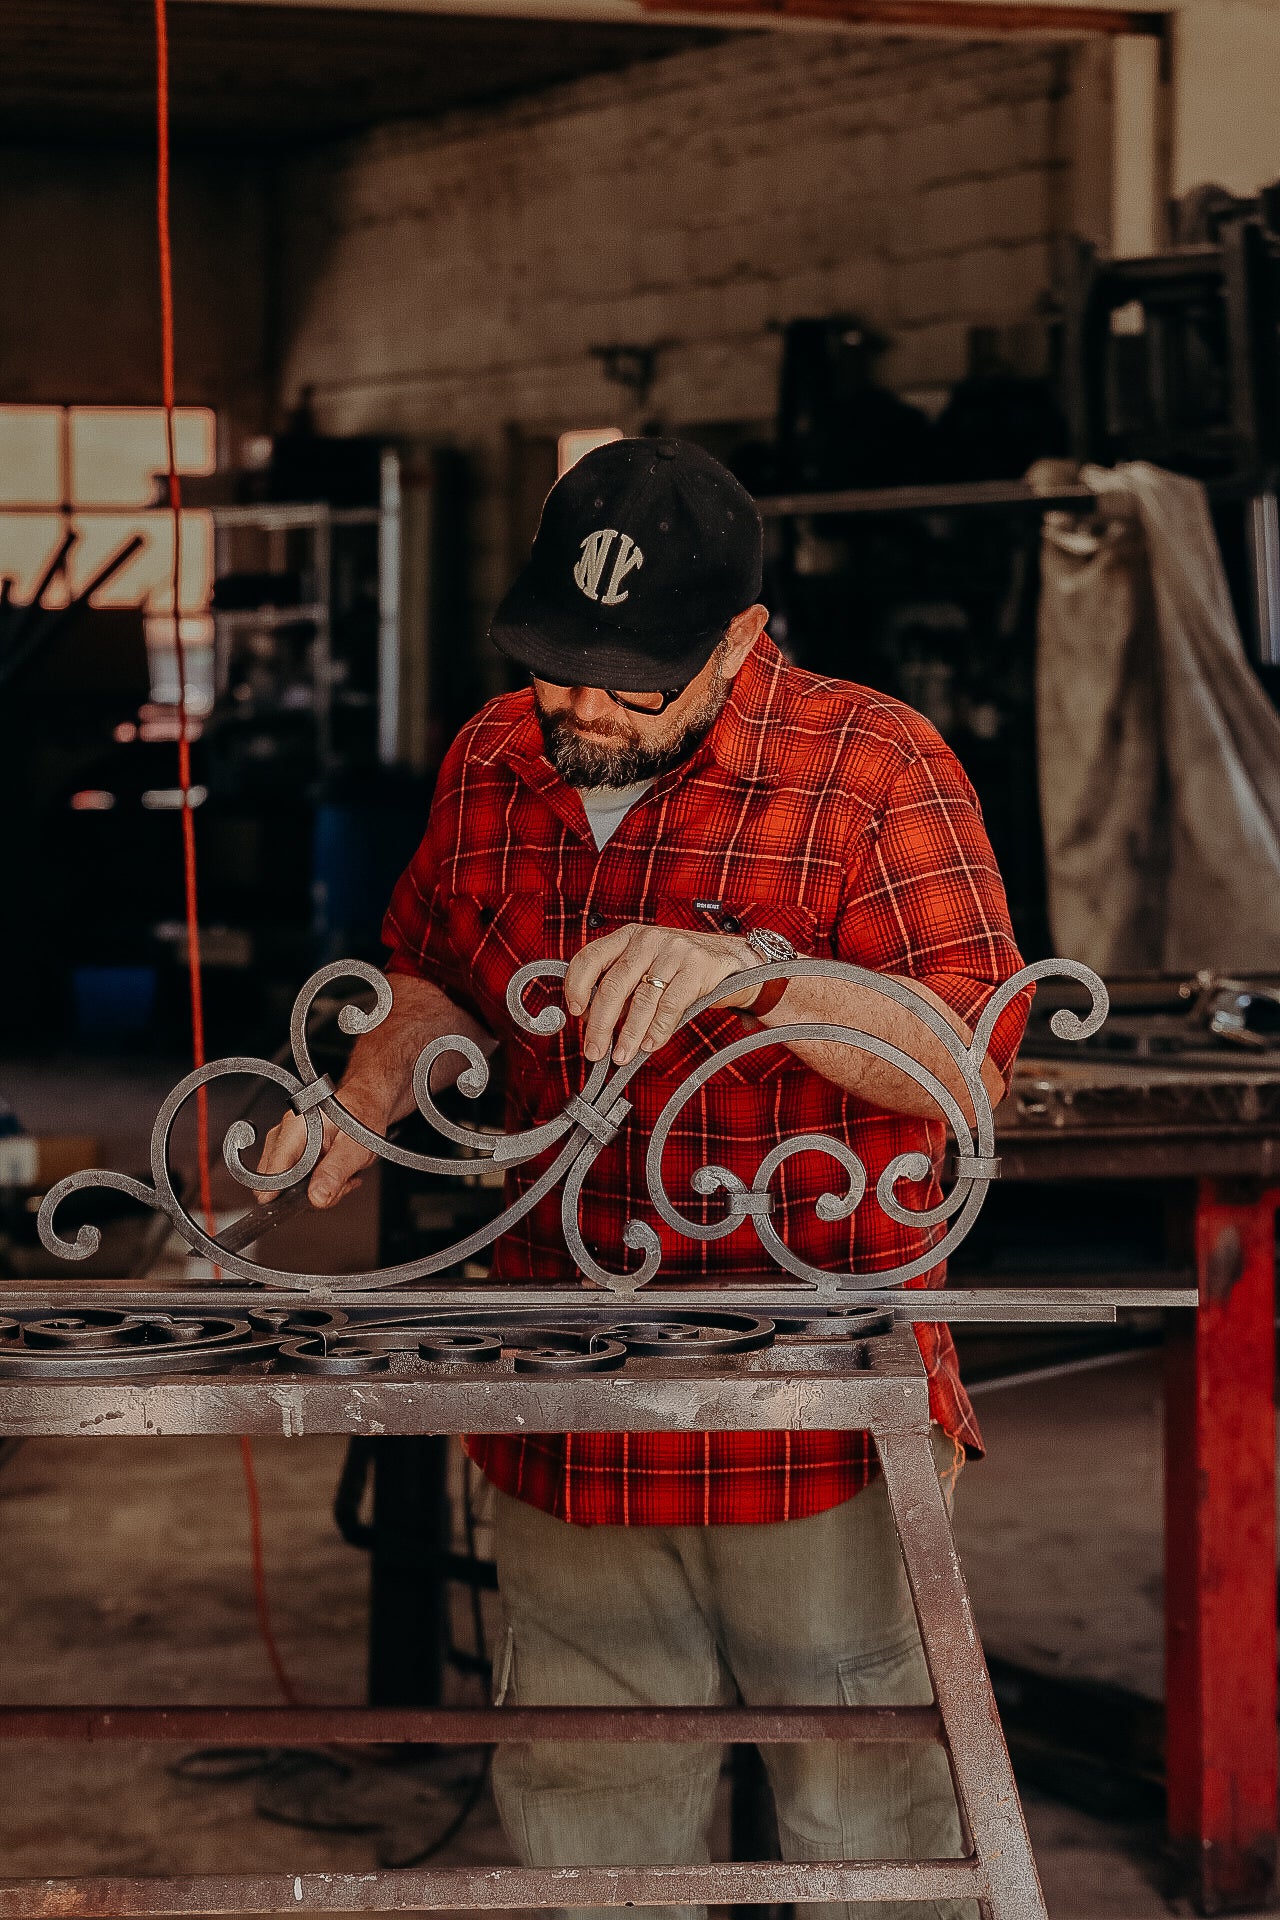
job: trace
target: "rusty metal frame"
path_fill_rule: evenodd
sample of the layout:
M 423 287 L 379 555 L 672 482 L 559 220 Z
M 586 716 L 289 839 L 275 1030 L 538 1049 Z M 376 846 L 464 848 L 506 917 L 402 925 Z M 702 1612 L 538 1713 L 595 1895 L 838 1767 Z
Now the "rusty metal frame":
M 986 1920 L 1044 1920 L 1043 1899 L 928 1437 L 928 1381 L 908 1323 L 862 1341 L 794 1333 L 709 1371 L 695 1361 L 655 1358 L 631 1361 L 623 1374 L 549 1380 L 526 1376 L 497 1383 L 464 1363 L 459 1380 L 296 1381 L 270 1376 L 144 1382 L 11 1382 L 0 1385 L 0 1431 L 81 1433 L 451 1431 L 478 1425 L 510 1430 L 518 1419 L 544 1431 L 585 1424 L 636 1429 L 689 1425 L 868 1428 L 877 1443 L 934 1692 L 934 1705 L 919 1708 L 603 1709 L 515 1707 L 494 1710 L 1 1708 L 0 1738 L 187 1739 L 226 1743 L 299 1737 L 377 1743 L 392 1739 L 480 1741 L 563 1736 L 586 1739 L 936 1741 L 948 1752 L 968 1852 L 959 1860 L 816 1863 L 749 1862 L 670 1868 L 388 1870 L 375 1874 L 0 1881 L 0 1920 L 5 1916 L 436 1910 L 721 1902 L 974 1898 Z
M 711 1241 L 749 1219 L 777 1274 L 735 1275 L 724 1287 L 656 1285 L 662 1246 L 646 1221 L 628 1225 L 623 1245 L 642 1258 L 629 1272 L 604 1269 L 581 1243 L 577 1201 L 592 1163 L 631 1111 L 622 1089 L 640 1066 L 597 1065 L 557 1119 L 522 1136 L 484 1136 L 453 1125 L 433 1105 L 430 1072 L 446 1053 L 463 1056 L 462 1093 L 479 1094 L 488 1079 L 484 1054 L 463 1036 L 441 1037 L 422 1052 L 413 1079 L 419 1111 L 453 1144 L 505 1166 L 559 1150 L 526 1194 L 481 1233 L 424 1260 L 354 1276 L 299 1275 L 242 1257 L 267 1223 L 250 1211 L 217 1241 L 183 1210 L 167 1160 L 175 1115 L 200 1087 L 229 1073 L 254 1073 L 279 1085 L 306 1122 L 307 1146 L 293 1169 L 264 1179 L 243 1165 L 254 1134 L 244 1121 L 227 1130 L 223 1159 L 245 1188 L 302 1190 L 322 1147 L 322 1115 L 383 1158 L 443 1175 L 475 1172 L 473 1160 L 413 1154 L 359 1126 L 311 1062 L 305 1027 L 315 996 L 334 979 L 353 976 L 375 992 L 373 1014 L 347 1005 L 339 1018 L 347 1033 L 367 1032 L 390 1011 L 390 988 L 373 969 L 345 961 L 313 975 L 295 1005 L 291 1034 L 297 1073 L 253 1058 L 223 1060 L 185 1078 L 162 1106 L 152 1138 L 152 1185 L 93 1171 L 59 1182 L 40 1209 L 44 1245 L 74 1261 L 97 1249 L 95 1228 L 64 1241 L 53 1218 L 70 1192 L 112 1186 L 166 1212 L 188 1244 L 233 1276 L 233 1285 L 197 1290 L 96 1289 L 92 1308 L 69 1289 L 3 1295 L 12 1318 L 0 1331 L 0 1432 L 7 1434 L 307 1433 L 841 1428 L 870 1431 L 878 1449 L 933 1689 L 934 1704 L 919 1708 L 362 1710 L 0 1708 L 0 1738 L 485 1741 L 506 1738 L 936 1741 L 948 1752 L 967 1854 L 959 1860 L 749 1863 L 664 1867 L 388 1870 L 379 1873 L 0 1881 L 0 1916 L 399 1911 L 974 1898 L 985 1920 L 1045 1920 L 1044 1902 L 929 1440 L 929 1386 L 911 1326 L 912 1318 L 1113 1319 L 1120 1305 L 1192 1306 L 1189 1288 L 904 1294 L 902 1284 L 936 1266 L 969 1230 L 998 1166 L 982 1066 L 998 1016 L 1026 985 L 1065 974 L 1089 988 L 1090 1015 L 1055 1014 L 1059 1038 L 1088 1038 L 1106 1018 L 1106 989 L 1089 970 L 1067 961 L 1028 967 L 991 997 L 968 1046 L 910 986 L 834 963 L 795 961 L 744 971 L 734 987 L 796 973 L 845 980 L 912 1011 L 948 1050 L 974 1103 L 973 1129 L 947 1089 L 914 1059 L 862 1030 L 809 1022 L 760 1031 L 723 1048 L 676 1089 L 650 1139 L 645 1178 L 655 1211 L 679 1235 Z M 930 1172 L 922 1154 L 899 1155 L 876 1181 L 874 1202 L 894 1219 L 927 1231 L 928 1251 L 888 1272 L 828 1274 L 792 1254 L 770 1222 L 772 1176 L 793 1152 L 827 1152 L 844 1172 L 845 1191 L 819 1197 L 820 1217 L 842 1220 L 869 1199 L 867 1171 L 847 1145 L 823 1135 L 797 1136 L 767 1155 L 750 1186 L 721 1166 L 694 1174 L 695 1192 L 725 1194 L 722 1218 L 707 1225 L 682 1215 L 662 1184 L 662 1145 L 678 1111 L 720 1067 L 757 1047 L 796 1040 L 847 1044 L 891 1062 L 932 1094 L 957 1139 L 951 1192 L 927 1213 L 903 1208 L 895 1188 Z M 410 1290 L 494 1239 L 562 1180 L 563 1233 L 586 1287 L 452 1286 Z M 618 1320 L 716 1320 L 737 1312 L 762 1329 L 731 1351 L 702 1335 L 626 1344 Z M 518 1027 L 549 1035 L 565 1023 L 554 1003 L 529 1013 L 525 990 L 564 975 L 560 963 L 538 962 L 513 976 L 507 1006 Z M 215 1333 L 204 1371 L 185 1370 L 180 1317 L 231 1326 L 239 1309 L 265 1336 L 254 1345 Z M 74 1377 L 105 1316 L 131 1320 L 116 1377 Z M 586 1321 L 585 1347 L 555 1349 L 547 1369 L 519 1369 L 519 1339 Z M 319 1348 L 299 1372 L 297 1347 L 308 1330 Z M 607 1373 L 582 1370 L 612 1346 Z

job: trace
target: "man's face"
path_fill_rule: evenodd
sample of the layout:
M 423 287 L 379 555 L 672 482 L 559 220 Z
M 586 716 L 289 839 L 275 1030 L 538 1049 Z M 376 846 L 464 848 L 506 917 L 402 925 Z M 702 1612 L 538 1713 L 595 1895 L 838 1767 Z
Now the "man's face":
M 533 678 L 534 700 L 542 730 L 546 756 L 568 784 L 579 787 L 621 788 L 661 776 L 684 762 L 705 738 L 726 699 L 733 673 L 726 668 L 735 650 L 727 634 L 703 669 L 664 713 L 649 715 L 622 708 L 602 689 L 582 686 L 564 687 Z M 732 671 L 740 662 L 732 658 Z

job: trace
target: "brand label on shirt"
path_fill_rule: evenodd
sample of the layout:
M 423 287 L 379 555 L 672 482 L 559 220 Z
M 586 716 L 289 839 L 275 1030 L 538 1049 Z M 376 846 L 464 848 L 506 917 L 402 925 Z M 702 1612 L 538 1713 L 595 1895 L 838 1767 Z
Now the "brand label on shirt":
M 695 898 L 693 905 L 696 910 L 711 913 L 720 913 L 722 906 L 721 899 L 705 898 Z

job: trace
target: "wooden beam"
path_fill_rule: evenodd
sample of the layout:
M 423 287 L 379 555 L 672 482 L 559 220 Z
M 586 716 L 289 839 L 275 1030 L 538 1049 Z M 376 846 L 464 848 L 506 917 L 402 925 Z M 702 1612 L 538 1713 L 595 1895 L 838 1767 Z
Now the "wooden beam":
M 683 19 L 755 16 L 765 23 L 778 18 L 810 18 L 896 30 L 992 37 L 1051 36 L 1064 39 L 1135 36 L 1164 37 L 1168 15 L 1140 8 L 1079 4 L 1053 4 L 1051 0 L 638 0 L 646 13 L 678 13 Z

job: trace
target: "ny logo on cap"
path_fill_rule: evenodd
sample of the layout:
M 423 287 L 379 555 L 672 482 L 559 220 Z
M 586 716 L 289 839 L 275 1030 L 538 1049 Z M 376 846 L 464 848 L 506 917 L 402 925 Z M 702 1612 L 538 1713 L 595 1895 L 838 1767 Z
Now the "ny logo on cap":
M 628 598 L 627 590 L 619 590 L 627 575 L 643 566 L 644 555 L 630 536 L 615 529 L 604 528 L 590 533 L 581 544 L 581 556 L 574 569 L 574 579 L 580 590 L 589 598 L 609 606 L 619 605 Z M 599 588 L 614 541 L 617 545 L 607 589 L 601 595 Z

